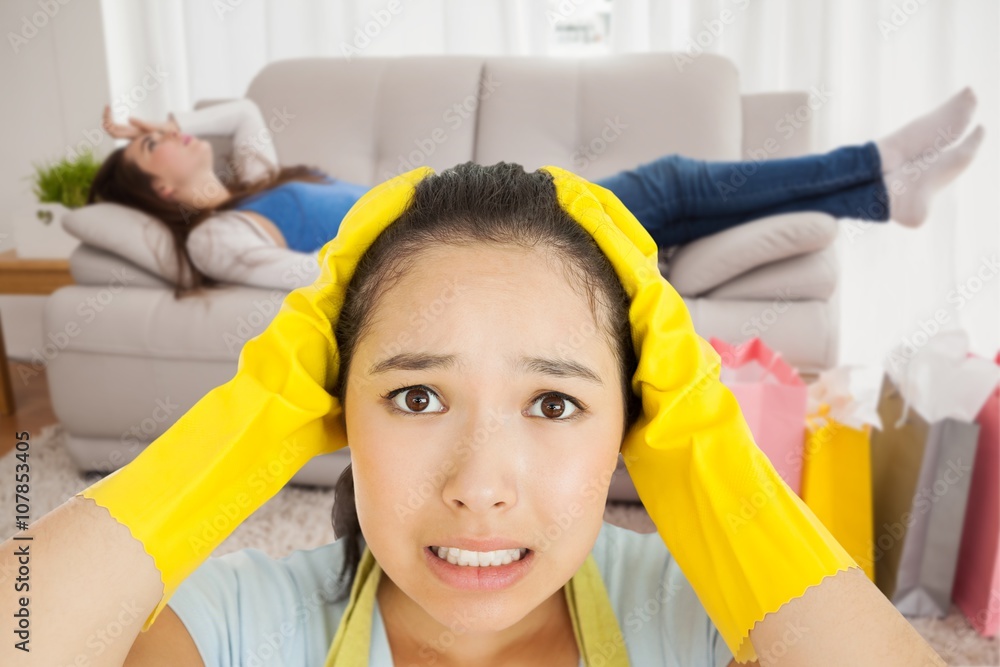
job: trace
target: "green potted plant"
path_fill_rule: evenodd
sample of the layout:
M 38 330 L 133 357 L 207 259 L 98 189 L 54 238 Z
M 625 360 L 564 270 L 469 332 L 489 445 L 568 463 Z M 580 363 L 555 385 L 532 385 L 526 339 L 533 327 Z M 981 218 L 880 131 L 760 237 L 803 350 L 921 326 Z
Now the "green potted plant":
M 29 177 L 32 182 L 32 191 L 38 202 L 18 216 L 15 226 L 15 242 L 17 255 L 21 257 L 67 257 L 80 241 L 63 229 L 61 222 L 63 215 L 70 210 L 86 205 L 87 193 L 100 165 L 92 150 L 88 149 L 45 165 L 34 164 L 34 173 Z

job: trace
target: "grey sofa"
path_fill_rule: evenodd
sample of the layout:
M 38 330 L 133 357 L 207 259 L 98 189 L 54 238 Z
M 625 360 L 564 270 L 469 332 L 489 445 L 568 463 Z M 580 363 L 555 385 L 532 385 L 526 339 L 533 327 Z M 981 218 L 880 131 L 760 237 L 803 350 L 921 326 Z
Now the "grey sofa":
M 768 159 L 812 153 L 807 91 L 742 94 L 737 66 L 724 58 L 704 54 L 679 71 L 671 53 L 652 53 L 588 59 L 437 57 L 287 60 L 268 65 L 254 79 L 246 93 L 267 118 L 285 118 L 271 127 L 280 162 L 316 164 L 340 179 L 371 185 L 423 163 L 439 171 L 468 159 L 484 164 L 514 160 L 529 169 L 555 163 L 593 180 L 671 152 L 708 160 Z M 70 453 L 81 469 L 111 471 L 127 463 L 209 390 L 233 377 L 241 343 L 263 330 L 284 294 L 230 284 L 204 295 L 176 301 L 166 278 L 91 243 L 82 243 L 69 260 L 77 284 L 57 291 L 46 301 L 45 331 L 76 331 L 47 365 L 52 405 L 66 433 Z M 680 246 L 661 250 L 661 269 L 685 299 L 699 334 L 738 342 L 757 335 L 807 375 L 835 365 L 838 338 L 837 269 L 833 244 L 838 226 L 828 215 L 809 213 L 769 217 Z M 293 484 L 331 485 L 349 459 L 349 449 L 314 458 L 292 478 Z M 612 482 L 612 499 L 636 499 L 623 466 Z M 86 216 L 113 214 L 101 204 L 86 208 Z M 798 111 L 799 124 L 791 132 L 782 120 Z M 226 138 L 214 137 L 218 150 L 224 150 Z

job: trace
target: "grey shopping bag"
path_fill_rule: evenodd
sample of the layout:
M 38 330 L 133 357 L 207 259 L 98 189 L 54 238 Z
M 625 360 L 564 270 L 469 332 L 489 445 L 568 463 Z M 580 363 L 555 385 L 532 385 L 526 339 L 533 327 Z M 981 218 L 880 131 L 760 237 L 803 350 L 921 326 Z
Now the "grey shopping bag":
M 952 590 L 978 438 L 979 424 L 948 418 L 929 423 L 914 410 L 906 410 L 905 418 L 897 425 L 904 413 L 903 397 L 889 376 L 885 374 L 880 394 L 879 411 L 884 429 L 873 431 L 871 441 L 876 585 L 903 615 L 910 616 L 946 616 L 950 609 Z

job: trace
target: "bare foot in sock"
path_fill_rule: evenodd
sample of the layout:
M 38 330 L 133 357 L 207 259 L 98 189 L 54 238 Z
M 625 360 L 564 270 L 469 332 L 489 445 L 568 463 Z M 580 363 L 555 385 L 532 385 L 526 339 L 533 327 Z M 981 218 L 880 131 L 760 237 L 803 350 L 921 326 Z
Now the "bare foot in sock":
M 972 161 L 984 137 L 984 127 L 979 125 L 955 147 L 944 151 L 937 151 L 930 147 L 923 155 L 918 155 L 884 177 L 889 194 L 889 218 L 907 227 L 919 227 L 927 217 L 933 195 L 956 178 Z
M 970 87 L 965 87 L 941 105 L 925 115 L 915 119 L 896 131 L 880 139 L 875 142 L 880 154 L 883 173 L 889 173 L 901 167 L 903 163 L 930 147 L 941 151 L 957 141 L 965 131 L 970 121 L 977 102 L 976 96 Z

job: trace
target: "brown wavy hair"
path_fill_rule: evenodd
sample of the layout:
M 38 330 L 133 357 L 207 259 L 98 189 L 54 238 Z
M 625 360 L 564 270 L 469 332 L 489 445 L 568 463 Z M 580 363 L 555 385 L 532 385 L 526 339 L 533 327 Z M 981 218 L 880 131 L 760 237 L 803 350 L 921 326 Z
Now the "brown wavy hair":
M 100 167 L 91 185 L 88 195 L 88 203 L 113 202 L 141 210 L 165 225 L 173 240 L 177 264 L 178 276 L 185 276 L 185 270 L 190 271 L 191 281 L 187 286 L 180 279 L 175 287 L 175 297 L 179 298 L 220 283 L 201 272 L 191 260 L 186 243 L 192 230 L 216 212 L 233 208 L 246 198 L 290 181 L 319 182 L 330 176 L 315 166 L 300 165 L 276 168 L 271 166 L 267 175 L 250 183 L 239 182 L 233 162 L 227 162 L 219 177 L 230 193 L 230 197 L 216 207 L 197 209 L 178 202 L 167 201 L 158 195 L 152 185 L 153 177 L 124 155 L 125 147 L 119 147 L 109 154 Z
M 422 250 L 438 246 L 479 244 L 549 249 L 561 260 L 569 278 L 587 300 L 600 330 L 614 352 L 619 369 L 624 411 L 621 438 L 641 412 L 641 403 L 630 387 L 637 365 L 629 317 L 630 300 L 611 263 L 590 234 L 560 206 L 551 173 L 538 170 L 527 174 L 520 164 L 502 162 L 487 167 L 468 162 L 421 179 L 408 208 L 380 234 L 360 258 L 346 289 L 345 298 L 334 330 L 340 361 L 337 380 L 330 392 L 345 404 L 348 373 L 357 343 L 373 327 L 372 314 L 380 298 L 412 264 Z M 332 523 L 336 539 L 344 539 L 344 557 L 339 579 L 344 585 L 335 601 L 344 600 L 351 591 L 363 551 L 363 538 L 356 510 L 352 467 L 349 463 L 335 483 Z

